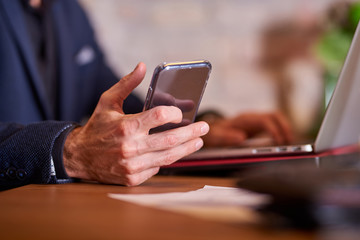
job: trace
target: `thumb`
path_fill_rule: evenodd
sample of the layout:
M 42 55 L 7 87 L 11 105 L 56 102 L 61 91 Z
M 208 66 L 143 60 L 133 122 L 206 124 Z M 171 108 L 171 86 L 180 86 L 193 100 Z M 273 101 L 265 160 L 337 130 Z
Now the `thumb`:
M 110 88 L 107 92 L 111 97 L 110 98 L 117 104 L 122 108 L 122 106 L 124 101 L 137 86 L 141 83 L 144 78 L 146 71 L 146 66 L 144 63 L 140 62 L 131 73 L 123 77 L 120 81 Z

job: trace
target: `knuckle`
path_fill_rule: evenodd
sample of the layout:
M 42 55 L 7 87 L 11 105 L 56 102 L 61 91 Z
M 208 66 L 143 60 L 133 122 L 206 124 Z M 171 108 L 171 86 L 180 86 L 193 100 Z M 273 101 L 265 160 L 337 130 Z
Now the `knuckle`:
M 160 167 L 156 167 L 155 169 L 154 167 L 153 175 L 155 175 L 159 173 L 160 169 Z
M 179 141 L 177 136 L 172 134 L 165 136 L 164 141 L 165 144 L 170 147 L 174 147 L 178 145 L 178 141 Z
M 119 153 L 121 158 L 126 159 L 133 157 L 136 155 L 136 147 L 132 146 L 133 145 L 125 142 L 123 142 L 122 144 L 121 142 L 119 149 Z
M 159 122 L 165 122 L 167 120 L 168 116 L 168 114 L 166 108 L 162 107 L 156 107 L 158 108 L 154 108 L 154 112 L 153 114 L 155 119 Z
M 138 171 L 137 167 L 131 164 L 127 166 L 125 170 L 126 174 L 131 175 L 133 175 L 137 173 Z
M 185 155 L 191 154 L 192 153 L 198 150 L 199 150 L 199 142 L 197 141 L 202 141 L 200 142 L 202 146 L 204 144 L 202 139 L 201 138 L 197 139 L 199 140 L 193 141 L 190 143 L 186 145 Z
M 109 102 L 109 98 L 110 98 L 108 93 L 107 91 L 103 93 L 102 93 L 99 99 L 99 103 L 101 104 L 105 104 Z
M 106 92 L 104 92 L 100 95 L 100 99 L 98 100 L 102 101 L 106 101 L 107 97 L 107 96 Z
M 119 122 L 117 128 L 118 132 L 121 136 L 125 136 L 127 135 L 129 130 L 127 125 L 128 125 L 126 121 L 124 120 L 120 121 Z
M 139 128 L 140 127 L 140 123 L 138 119 L 122 119 L 118 124 L 118 131 L 120 135 L 125 136 L 130 136 L 134 134 Z
M 123 170 L 125 176 L 130 176 L 137 173 L 138 172 L 138 168 L 133 162 L 129 161 L 122 161 L 121 163 Z
M 149 175 L 144 177 L 140 177 L 142 176 L 138 174 L 126 174 L 123 179 L 125 181 L 123 181 L 124 183 L 123 184 L 127 186 L 136 186 L 142 183 L 159 172 L 160 168 L 161 167 L 154 167 Z
M 165 152 L 163 156 L 163 160 L 161 165 L 169 165 L 173 163 L 173 162 L 177 160 L 174 156 L 171 151 L 166 151 L 168 152 Z
M 131 187 L 129 186 L 135 186 L 135 181 L 134 183 L 133 178 L 131 175 L 127 175 L 125 176 L 124 177 L 124 185 Z
M 141 182 L 137 176 L 135 175 L 126 175 L 125 180 L 125 185 L 130 187 L 131 186 L 136 186 L 140 184 Z

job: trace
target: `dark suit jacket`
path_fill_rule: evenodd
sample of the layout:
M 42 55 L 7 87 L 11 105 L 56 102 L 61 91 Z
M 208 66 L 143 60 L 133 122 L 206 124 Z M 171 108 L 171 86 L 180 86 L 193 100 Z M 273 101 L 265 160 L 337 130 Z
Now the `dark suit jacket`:
M 107 66 L 101 51 L 96 43 L 92 29 L 85 14 L 75 0 L 62 0 L 54 1 L 51 10 L 54 20 L 54 30 L 56 41 L 58 76 L 58 98 L 59 106 L 56 120 L 53 110 L 45 99 L 45 89 L 37 71 L 36 61 L 22 13 L 20 0 L 0 0 L 0 189 L 5 189 L 32 183 L 38 183 L 61 182 L 66 177 L 61 160 L 62 145 L 68 132 L 80 121 L 91 114 L 102 92 L 103 92 L 119 80 Z M 129 113 L 140 112 L 143 105 L 136 97 L 130 96 L 124 105 L 124 111 Z M 51 174 L 51 160 L 53 156 L 55 165 L 56 175 Z

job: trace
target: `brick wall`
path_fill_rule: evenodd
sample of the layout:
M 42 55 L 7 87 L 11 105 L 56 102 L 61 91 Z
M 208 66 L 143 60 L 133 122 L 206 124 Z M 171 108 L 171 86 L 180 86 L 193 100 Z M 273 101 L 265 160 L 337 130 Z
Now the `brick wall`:
M 213 64 L 213 71 L 200 109 L 215 108 L 221 109 L 227 115 L 245 111 L 269 111 L 279 108 L 277 81 L 263 71 L 259 64 L 259 60 L 262 56 L 260 36 L 264 27 L 271 22 L 280 20 L 285 21 L 296 18 L 303 19 L 321 16 L 326 6 L 333 1 L 329 0 L 200 0 L 193 1 L 189 0 L 175 1 L 169 0 L 81 0 L 93 23 L 100 42 L 107 55 L 109 62 L 117 74 L 126 74 L 140 61 L 146 62 L 148 69 L 145 81 L 136 90 L 141 97 L 145 96 L 152 73 L 153 68 L 160 63 L 164 62 L 200 59 L 207 59 Z

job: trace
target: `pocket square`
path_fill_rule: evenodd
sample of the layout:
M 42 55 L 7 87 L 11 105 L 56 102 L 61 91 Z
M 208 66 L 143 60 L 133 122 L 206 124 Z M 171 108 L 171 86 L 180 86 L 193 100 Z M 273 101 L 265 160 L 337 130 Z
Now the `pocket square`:
M 85 65 L 93 61 L 95 57 L 95 53 L 94 49 L 90 46 L 89 45 L 85 45 L 85 46 L 81 48 L 81 49 L 77 54 L 75 57 L 75 62 L 80 66 Z

